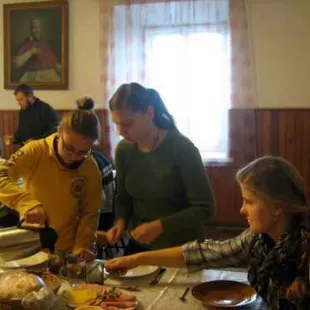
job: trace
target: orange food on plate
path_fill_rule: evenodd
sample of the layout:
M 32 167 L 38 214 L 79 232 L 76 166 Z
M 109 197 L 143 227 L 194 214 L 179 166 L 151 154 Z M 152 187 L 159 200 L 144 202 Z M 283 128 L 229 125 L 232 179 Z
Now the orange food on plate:
M 103 285 L 91 284 L 77 284 L 74 288 L 74 290 L 84 290 L 82 289 L 95 291 L 98 293 L 98 297 L 89 304 L 89 306 L 99 306 L 103 309 L 110 310 L 124 309 L 125 310 L 132 310 L 136 309 L 137 305 L 137 300 L 136 296 L 126 293 L 119 289 L 112 287 Z

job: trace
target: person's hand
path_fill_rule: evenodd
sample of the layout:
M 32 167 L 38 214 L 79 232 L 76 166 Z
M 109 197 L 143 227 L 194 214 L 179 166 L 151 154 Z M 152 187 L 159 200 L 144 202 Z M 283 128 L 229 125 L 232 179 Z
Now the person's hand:
M 142 224 L 137 227 L 132 231 L 131 232 L 131 237 L 140 243 L 147 244 L 151 243 L 154 240 L 163 232 L 162 224 L 161 224 L 160 220 L 156 220 L 151 222 Z
M 46 220 L 46 214 L 44 209 L 42 205 L 41 205 L 34 207 L 27 211 L 26 212 L 24 216 L 25 222 L 28 223 L 33 224 L 37 224 L 44 225 Z
M 80 252 L 78 256 L 78 259 L 82 261 L 89 262 L 94 261 L 95 257 L 96 258 L 94 253 L 92 251 L 88 250 L 84 250 Z
M 106 245 L 108 242 L 107 232 L 105 231 L 97 231 L 96 233 L 97 239 L 97 243 L 100 245 Z
M 119 242 L 121 237 L 124 232 L 125 228 L 125 225 L 124 220 L 118 220 L 116 224 L 107 232 L 107 242 L 112 245 L 113 245 Z
M 105 265 L 104 265 L 107 271 L 113 274 L 114 273 L 119 274 L 121 275 L 126 274 L 127 270 L 134 268 L 138 266 L 138 261 L 137 257 L 139 257 L 135 254 L 133 255 L 125 256 L 118 258 L 113 259 L 106 261 Z
M 31 50 L 31 54 L 34 56 L 40 55 L 41 51 L 41 49 L 36 47 L 33 47 Z

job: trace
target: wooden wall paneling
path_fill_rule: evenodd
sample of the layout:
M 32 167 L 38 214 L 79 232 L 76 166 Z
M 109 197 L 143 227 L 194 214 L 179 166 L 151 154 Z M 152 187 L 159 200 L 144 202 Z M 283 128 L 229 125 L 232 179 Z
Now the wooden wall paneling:
M 244 152 L 243 150 L 245 149 L 244 142 L 244 133 L 245 131 L 243 119 L 243 110 L 230 110 L 229 113 L 229 135 L 230 153 L 230 157 L 235 165 L 240 165 L 245 162 L 244 161 Z
M 270 149 L 269 154 L 277 156 L 279 155 L 279 131 L 280 133 L 279 124 L 279 115 L 278 111 L 272 110 L 272 126 L 270 130 L 271 130 L 272 139 L 271 143 L 269 147 Z
M 292 116 L 285 111 L 279 111 L 279 156 L 281 156 L 291 161 L 292 161 L 292 157 L 290 153 L 292 152 L 288 149 L 292 147 L 292 131 L 290 134 L 290 131 L 294 130 L 294 124 L 292 127 Z
M 245 225 L 245 219 L 239 212 L 242 200 L 239 187 L 234 178 L 236 170 L 248 162 L 259 156 L 267 154 L 272 154 L 281 156 L 292 162 L 298 169 L 304 178 L 309 192 L 310 184 L 310 109 L 298 110 L 271 109 L 249 110 L 229 110 L 229 119 L 230 129 L 229 133 L 230 143 L 230 156 L 233 162 L 225 166 L 206 167 L 213 188 L 218 207 L 214 222 L 225 225 Z M 13 135 L 18 121 L 18 111 L 0 111 L 0 133 L 1 137 Z M 101 151 L 102 149 L 109 158 L 110 147 L 109 138 L 109 116 L 107 110 L 99 110 L 97 111 L 102 127 L 102 137 L 100 140 Z M 7 158 L 14 150 L 13 145 L 5 145 L 5 153 Z M 61 118 L 68 110 L 57 111 Z
M 240 110 L 230 110 L 229 119 L 230 123 L 230 156 L 233 161 L 235 166 L 240 167 L 257 157 L 256 120 L 256 114 L 255 110 L 239 109 Z
M 4 114 L 4 120 L 3 118 L 4 126 L 4 133 L 5 135 L 9 135 L 10 132 L 9 127 L 10 129 L 9 123 L 8 116 L 10 112 L 9 111 L 5 111 Z
M 13 136 L 18 124 L 19 111 L 17 110 L 11 111 L 0 111 L 0 135 L 3 141 L 4 145 L 5 158 L 7 158 L 17 149 L 12 143 L 6 144 L 5 137 Z M 103 152 L 110 158 L 110 147 L 108 133 L 109 135 L 109 130 L 102 130 L 102 134 L 99 143 L 99 149 Z M 108 112 L 107 110 L 98 110 L 96 111 L 101 124 L 102 128 L 108 128 Z M 57 110 L 60 119 L 71 110 Z
M 271 110 L 264 111 L 256 110 L 256 128 L 257 150 L 257 157 L 263 156 L 269 154 L 278 155 L 278 113 Z
M 285 158 L 295 165 L 299 170 L 303 170 L 302 163 L 303 162 L 302 158 L 308 154 L 304 154 L 302 147 L 303 141 L 302 142 L 303 136 L 303 127 L 305 122 L 308 122 L 301 113 L 305 113 L 301 111 L 296 111 L 280 111 L 279 114 L 280 115 L 279 122 L 279 155 Z
M 287 109 L 265 109 L 263 110 L 251 110 L 231 110 L 229 114 L 230 127 L 230 145 L 231 143 L 230 155 L 233 161 L 232 166 L 238 168 L 257 157 L 268 154 L 277 155 L 285 158 L 295 165 L 304 178 L 310 197 L 310 109 L 299 110 Z M 218 211 L 214 221 L 226 224 L 230 223 L 236 225 L 244 223 L 244 218 L 236 212 L 240 208 L 241 198 L 238 187 L 233 190 L 234 186 L 234 174 L 227 171 L 232 172 L 232 167 L 214 167 L 210 170 L 210 181 L 213 186 L 218 206 Z
M 9 127 L 8 131 L 10 132 L 14 132 L 15 130 L 15 124 L 14 113 L 10 113 L 12 112 L 8 113 L 8 127 Z
M 244 110 L 246 111 L 242 111 L 244 116 L 244 131 L 245 129 L 244 136 L 244 162 L 241 164 L 243 165 L 248 163 L 257 157 L 257 144 L 256 119 L 257 115 L 255 110 Z
M 301 111 L 294 111 L 294 127 L 293 148 L 293 161 L 299 171 L 303 170 L 306 167 L 303 167 L 303 158 L 305 153 L 303 147 L 303 128 L 305 124 L 304 116 L 305 112 Z
M 12 137 L 14 133 L 15 129 L 17 125 L 16 119 L 17 118 L 13 115 L 18 112 L 14 111 L 3 111 L 0 113 L 2 117 L 1 118 L 2 123 L 1 130 L 1 135 L 3 140 L 4 146 L 4 154 L 5 158 L 8 158 L 13 151 L 14 153 L 15 147 L 11 142 L 12 142 Z
M 310 197 L 310 149 L 309 145 L 310 135 L 309 137 L 310 131 L 310 110 L 300 110 L 294 112 L 295 122 L 294 149 L 294 159 L 293 163 L 304 178 L 307 191 Z
M 3 119 L 3 113 L 0 113 L 0 137 L 3 143 L 4 141 L 4 128 L 3 124 L 4 126 Z
M 6 156 L 5 152 L 5 148 L 4 133 L 4 128 L 3 115 L 4 114 L 0 113 L 0 137 L 3 147 L 3 151 L 2 149 L 3 154 L 0 155 L 4 157 L 5 156 Z
M 286 113 L 286 129 L 285 127 L 286 133 L 285 132 L 286 138 L 285 145 L 286 153 L 286 158 L 291 162 L 296 165 L 295 158 L 295 145 L 296 141 L 295 124 L 295 112 L 291 110 L 291 113 Z M 279 134 L 282 135 L 282 133 Z
M 308 195 L 310 198 L 310 112 L 308 111 L 303 113 L 303 117 L 301 119 L 303 123 L 302 138 L 302 153 L 303 155 L 301 159 L 303 170 L 304 171 L 300 171 L 305 179 L 306 186 L 308 190 Z
M 8 112 L 6 111 L 5 110 L 2 114 L 2 130 L 4 146 L 4 154 L 7 159 L 9 152 L 10 154 L 10 146 L 6 140 L 7 140 L 7 136 L 9 135 L 8 131 L 7 120 L 6 120 Z
M 15 125 L 14 112 L 8 110 L 6 119 L 7 123 L 7 135 L 12 137 L 10 137 L 12 140 L 13 133 L 15 132 L 15 128 L 17 124 L 17 122 Z M 15 149 L 15 147 L 11 142 L 8 146 L 8 150 L 9 154 L 13 153 Z
M 279 156 L 283 157 L 292 163 L 298 170 L 304 179 L 306 188 L 309 196 L 310 192 L 310 149 L 309 145 L 310 125 L 310 111 L 305 109 L 306 110 L 283 110 L 279 111 Z
M 233 167 L 207 167 L 207 171 L 214 194 L 216 202 L 216 212 L 215 216 L 212 220 L 213 222 L 218 223 L 222 225 L 233 225 L 242 226 L 246 224 L 244 216 L 240 214 L 240 209 L 242 201 L 241 195 L 238 183 L 235 180 L 235 176 L 237 169 Z
M 286 135 L 287 121 L 287 117 L 285 112 L 283 111 L 279 111 L 279 135 L 278 140 L 279 138 L 278 147 L 278 155 L 281 156 L 286 156 Z

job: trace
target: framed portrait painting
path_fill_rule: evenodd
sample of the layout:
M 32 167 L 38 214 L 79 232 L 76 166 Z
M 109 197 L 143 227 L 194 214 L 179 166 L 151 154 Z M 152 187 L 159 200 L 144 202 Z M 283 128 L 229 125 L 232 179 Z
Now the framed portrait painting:
M 68 89 L 68 6 L 67 1 L 48 1 L 44 2 L 39 2 L 8 4 L 3 5 L 4 35 L 4 89 L 14 89 L 18 84 L 25 83 L 30 85 L 35 89 Z

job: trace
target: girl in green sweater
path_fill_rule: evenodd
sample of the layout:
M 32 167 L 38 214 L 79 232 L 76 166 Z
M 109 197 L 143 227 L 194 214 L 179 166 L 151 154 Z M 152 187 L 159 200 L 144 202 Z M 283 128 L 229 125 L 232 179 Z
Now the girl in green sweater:
M 204 238 L 204 223 L 213 216 L 215 207 L 213 195 L 199 152 L 192 142 L 178 131 L 174 121 L 164 104 L 160 96 L 155 90 L 146 88 L 136 83 L 121 85 L 109 102 L 113 122 L 116 124 L 119 134 L 125 138 L 117 146 L 115 157 L 117 176 L 116 218 L 115 224 L 107 233 L 107 239 L 110 244 L 118 242 L 127 229 L 131 238 L 127 250 L 127 254 L 152 249 L 164 248 L 179 245 L 190 240 Z

